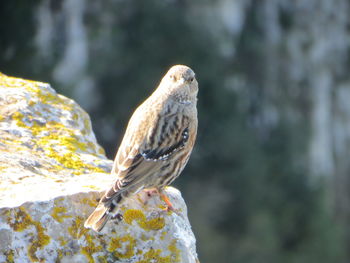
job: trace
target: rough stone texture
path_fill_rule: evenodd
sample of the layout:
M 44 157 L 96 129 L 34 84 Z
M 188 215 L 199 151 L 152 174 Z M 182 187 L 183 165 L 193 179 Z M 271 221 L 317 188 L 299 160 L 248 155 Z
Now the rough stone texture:
M 188 221 L 186 206 L 179 191 L 173 188 L 167 188 L 166 190 L 178 213 L 165 212 L 159 197 L 155 196 L 148 200 L 146 205 L 140 200 L 145 200 L 144 193 L 130 199 L 121 210 L 125 218 L 120 222 L 110 221 L 102 232 L 98 234 L 83 227 L 84 221 L 96 206 L 98 197 L 112 182 L 114 178 L 109 173 L 112 162 L 105 157 L 103 149 L 98 145 L 92 131 L 89 116 L 73 101 L 58 94 L 47 84 L 8 77 L 0 73 L 0 250 L 0 262 L 143 262 L 182 262 L 187 263 L 198 262 L 195 245 L 195 239 Z

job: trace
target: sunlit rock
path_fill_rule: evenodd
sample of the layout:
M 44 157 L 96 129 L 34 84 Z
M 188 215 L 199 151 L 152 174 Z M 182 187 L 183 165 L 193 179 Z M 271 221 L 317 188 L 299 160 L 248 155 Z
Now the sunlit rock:
M 0 73 L 0 251 L 0 262 L 137 262 L 141 263 L 154 262 L 196 262 L 197 259 L 194 236 L 187 218 L 187 209 L 179 191 L 173 188 L 165 189 L 178 213 L 163 211 L 164 205 L 158 196 L 154 196 L 145 203 L 142 194 L 132 197 L 121 209 L 124 218 L 121 222 L 110 220 L 100 234 L 84 228 L 82 224 L 95 207 L 101 194 L 113 181 L 113 176 L 109 174 L 112 162 L 105 157 L 103 149 L 98 145 L 92 131 L 89 116 L 73 101 L 58 94 L 47 84 L 8 77 Z

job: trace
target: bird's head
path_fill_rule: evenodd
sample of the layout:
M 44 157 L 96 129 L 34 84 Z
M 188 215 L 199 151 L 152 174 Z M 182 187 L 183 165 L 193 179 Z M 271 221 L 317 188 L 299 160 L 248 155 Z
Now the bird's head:
M 177 101 L 181 103 L 188 104 L 196 101 L 198 90 L 198 83 L 195 77 L 195 74 L 192 69 L 187 66 L 183 65 L 176 65 L 171 67 L 162 80 L 159 88 L 164 92 L 168 94 Z

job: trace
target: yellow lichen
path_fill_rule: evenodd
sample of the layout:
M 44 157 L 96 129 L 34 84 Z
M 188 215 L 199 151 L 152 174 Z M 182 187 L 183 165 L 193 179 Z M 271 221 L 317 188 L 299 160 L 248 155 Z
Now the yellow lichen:
M 56 263 L 57 263 L 61 262 L 62 256 L 63 258 L 63 253 L 61 249 L 58 249 L 57 252 L 57 258 L 55 262 Z
M 74 121 L 78 121 L 79 117 L 80 116 L 76 113 L 75 112 L 72 116 L 72 118 Z
M 77 216 L 73 221 L 70 227 L 68 227 L 68 231 L 71 236 L 75 239 L 78 239 L 89 230 L 85 228 L 83 224 L 84 224 L 84 218 Z
M 41 82 L 37 82 L 26 80 L 21 79 L 13 77 L 9 77 L 4 74 L 0 73 L 0 88 L 15 88 L 20 86 L 24 86 L 24 83 L 28 84 L 25 86 L 30 86 L 34 83 L 37 84 Z
M 165 226 L 165 222 L 163 217 L 158 217 L 147 220 L 145 215 L 144 214 L 141 210 L 134 209 L 130 209 L 126 211 L 125 212 L 123 216 L 124 220 L 127 224 L 131 224 L 135 220 L 141 228 L 148 231 L 151 230 L 157 230 L 161 229 Z
M 28 103 L 29 106 L 32 107 L 37 103 L 35 100 L 30 100 Z
M 99 147 L 98 152 L 98 153 L 102 155 L 106 155 L 106 154 L 105 150 L 101 147 Z
M 128 209 L 124 214 L 124 220 L 127 224 L 131 224 L 134 220 L 140 221 L 144 221 L 146 218 L 144 214 L 141 210 L 132 209 Z
M 120 259 L 126 259 L 131 258 L 134 254 L 134 249 L 136 244 L 136 240 L 132 237 L 129 235 L 125 235 L 125 236 L 118 238 L 112 238 L 107 249 L 110 253 L 111 251 L 115 257 Z
M 67 103 L 61 97 L 54 93 L 46 89 L 38 89 L 37 91 L 37 95 L 41 101 L 41 102 L 45 104 L 49 104 L 53 105 L 54 104 L 67 105 Z
M 36 84 L 35 86 L 31 85 L 32 86 L 27 86 L 26 89 L 27 90 L 32 93 L 37 93 L 39 90 L 39 88 Z
M 161 233 L 160 239 L 163 240 L 164 240 L 167 233 L 168 232 L 164 231 Z
M 87 118 L 85 118 L 84 121 L 84 129 L 85 131 L 89 131 L 93 128 L 91 128 L 91 123 L 89 119 Z
M 11 249 L 5 252 L 6 260 L 7 263 L 14 263 L 14 251 L 15 250 Z
M 176 263 L 180 262 L 181 259 L 180 254 L 180 250 L 177 248 L 176 243 L 176 239 L 175 239 L 169 244 L 168 248 L 170 255 L 165 256 L 161 256 L 163 250 L 159 249 L 155 249 L 151 248 L 147 252 L 143 254 L 143 259 L 137 262 L 138 263 L 147 263 L 151 262 L 156 263 Z
M 11 118 L 14 120 L 16 120 L 17 126 L 22 127 L 27 127 L 27 125 L 23 122 L 24 116 L 25 115 L 20 112 L 16 112 L 12 114 Z
M 44 233 L 44 229 L 39 222 L 33 221 L 34 226 L 35 225 L 37 232 L 37 238 L 34 240 L 32 242 L 28 248 L 28 254 L 30 258 L 33 262 L 40 261 L 41 261 L 36 255 L 36 251 L 42 248 L 50 243 L 50 237 Z
M 82 198 L 80 202 L 84 204 L 89 205 L 91 207 L 96 207 L 97 205 L 97 201 L 94 200 L 96 199 L 86 198 Z
M 27 128 L 36 138 L 34 145 L 34 150 L 38 150 L 43 151 L 46 156 L 55 160 L 59 164 L 53 168 L 61 170 L 62 166 L 66 168 L 74 170 L 72 174 L 80 174 L 88 172 L 98 172 L 105 173 L 106 171 L 82 160 L 80 153 L 84 153 L 89 149 L 94 150 L 93 155 L 101 154 L 103 150 L 90 141 L 82 141 L 79 136 L 83 136 L 86 131 L 91 131 L 91 126 L 90 121 L 86 113 L 65 97 L 57 94 L 49 89 L 39 87 L 46 84 L 30 81 L 7 77 L 5 75 L 0 77 L 0 83 L 4 83 L 4 86 L 23 87 L 31 93 L 36 95 L 35 100 L 31 97 L 28 101 L 28 104 L 33 110 L 38 102 L 43 104 L 40 110 L 25 114 L 20 111 L 15 112 L 11 114 L 11 119 L 21 128 Z M 79 131 L 72 130 L 56 120 L 52 120 L 50 117 L 43 122 L 42 119 L 42 112 L 49 111 L 53 107 L 64 109 L 70 112 L 75 112 L 71 115 L 73 120 L 78 120 L 80 115 L 74 111 L 80 111 L 83 116 L 84 129 Z
M 29 227 L 32 223 L 33 222 L 29 214 L 28 215 L 24 209 L 25 208 L 20 207 L 20 208 L 8 211 L 8 217 L 7 221 L 10 226 L 17 232 L 21 232 Z M 13 214 L 11 213 L 13 210 Z
M 80 217 L 77 217 L 72 223 L 70 227 L 68 227 L 68 231 L 72 238 L 75 239 L 80 240 L 84 240 L 83 244 L 80 249 L 81 253 L 86 256 L 88 262 L 90 263 L 94 263 L 95 261 L 93 257 L 93 254 L 99 252 L 103 249 L 102 245 L 103 243 L 103 239 L 98 240 L 100 241 L 95 241 L 92 236 L 84 226 L 84 218 Z M 95 245 L 97 244 L 102 244 L 100 245 Z
M 157 217 L 144 222 L 144 224 L 140 224 L 141 227 L 146 230 L 158 230 L 163 228 L 165 224 L 164 218 L 160 217 Z
M 107 259 L 103 256 L 99 256 L 98 258 L 98 262 L 101 263 L 108 263 Z
M 98 191 L 103 190 L 101 188 L 95 185 L 85 185 L 82 187 L 87 188 L 93 190 L 97 190 Z M 1 172 L 1 167 L 0 170 Z
M 147 263 L 151 262 L 156 263 L 171 263 L 175 261 L 171 261 L 171 257 L 169 256 L 162 257 L 161 254 L 162 251 L 159 249 L 154 249 L 152 248 L 149 250 L 143 255 L 143 259 L 137 262 L 138 263 Z
M 57 144 L 58 143 L 66 148 L 66 150 L 73 151 L 79 151 L 77 150 L 83 151 L 83 152 L 87 150 L 87 144 L 83 142 L 80 142 L 78 138 L 72 131 L 67 128 L 63 127 L 63 125 L 61 124 L 55 123 L 57 124 L 52 124 L 54 122 L 50 122 L 50 124 L 44 127 L 36 127 L 34 130 L 32 126 L 30 130 L 34 133 L 38 134 L 42 132 L 47 132 L 49 129 L 52 133 L 49 134 L 40 138 L 39 145 L 45 145 L 45 143 Z M 55 125 L 55 127 L 50 127 L 50 125 L 51 125 Z
M 31 243 L 28 249 L 28 254 L 31 260 L 34 262 L 40 261 L 36 255 L 36 251 L 40 249 L 49 244 L 50 240 L 49 236 L 45 234 L 45 231 L 40 222 L 33 220 L 30 215 L 26 212 L 24 208 L 20 207 L 20 208 L 10 211 L 11 216 L 8 217 L 8 224 L 17 232 L 21 232 L 30 227 L 34 226 L 36 230 L 36 236 L 34 235 Z
M 53 213 L 52 211 L 51 215 L 57 222 L 61 223 L 63 222 L 65 218 L 69 218 L 72 217 L 64 213 L 68 212 L 67 211 L 66 207 L 55 206 L 53 209 Z
M 59 242 L 62 247 L 66 245 L 68 242 L 66 238 L 62 236 L 61 235 L 58 239 Z
M 30 120 L 30 117 L 28 117 L 31 122 L 31 126 L 27 126 L 23 119 L 24 119 L 24 114 L 17 112 L 11 117 L 16 120 L 19 127 L 25 127 L 29 128 L 34 135 L 40 137 L 35 141 L 37 149 L 38 148 L 44 149 L 46 156 L 56 160 L 58 163 L 66 168 L 75 170 L 72 174 L 79 174 L 84 173 L 86 169 L 90 172 L 105 172 L 104 170 L 98 167 L 83 162 L 77 152 L 79 151 L 84 152 L 87 150 L 87 143 L 79 141 L 78 137 L 72 133 L 72 131 L 60 124 L 52 121 L 48 122 L 46 126 L 39 125 L 36 121 Z M 65 147 L 66 152 L 61 151 L 57 152 L 53 147 L 57 145 Z M 50 131 L 47 136 L 38 136 L 44 133 L 48 133 L 46 132 Z M 56 166 L 57 170 L 61 167 Z
M 171 253 L 171 257 L 172 261 L 170 262 L 180 262 L 180 251 L 177 247 L 176 244 L 177 240 L 175 239 L 173 239 L 169 246 L 168 247 L 168 248 Z
M 87 258 L 89 263 L 94 263 L 95 261 L 93 257 L 93 254 L 101 251 L 102 250 L 102 246 L 100 245 L 96 246 L 95 244 L 99 242 L 94 242 L 94 241 L 91 235 L 87 234 L 85 234 L 84 236 L 87 244 L 86 246 L 82 246 L 81 249 L 81 253 L 85 255 Z
M 149 238 L 149 236 L 147 236 L 143 233 L 142 232 L 140 239 L 143 241 L 147 241 Z

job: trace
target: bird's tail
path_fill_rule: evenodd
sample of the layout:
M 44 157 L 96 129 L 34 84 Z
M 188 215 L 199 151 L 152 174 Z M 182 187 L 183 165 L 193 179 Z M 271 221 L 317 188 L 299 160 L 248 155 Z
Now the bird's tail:
M 86 228 L 90 228 L 98 232 L 100 232 L 103 228 L 112 215 L 110 212 L 110 208 L 103 203 L 100 203 L 94 211 L 88 218 L 85 222 L 84 225 Z
M 122 184 L 118 179 L 113 186 L 103 195 L 97 207 L 84 223 L 85 228 L 90 228 L 98 232 L 100 232 L 103 228 L 109 219 L 115 215 L 121 202 L 129 195 L 129 190 L 121 190 L 120 184 Z

